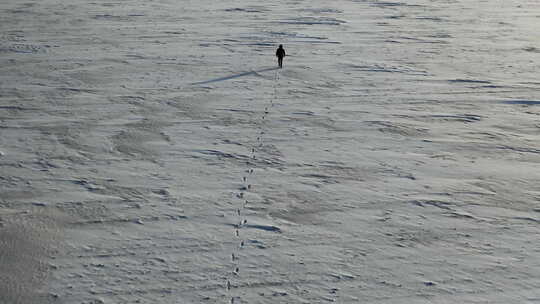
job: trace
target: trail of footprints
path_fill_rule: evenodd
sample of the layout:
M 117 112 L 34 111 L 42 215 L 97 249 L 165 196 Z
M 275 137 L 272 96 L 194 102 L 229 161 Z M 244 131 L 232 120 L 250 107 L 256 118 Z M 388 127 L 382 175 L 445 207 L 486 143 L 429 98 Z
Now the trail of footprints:
M 247 162 L 248 168 L 246 171 L 246 175 L 242 177 L 243 185 L 240 192 L 236 196 L 239 201 L 239 206 L 236 210 L 236 216 L 238 220 L 237 224 L 233 226 L 234 228 L 234 237 L 238 240 L 238 244 L 231 254 L 232 272 L 226 283 L 226 288 L 229 294 L 230 304 L 240 303 L 241 295 L 235 295 L 232 290 L 234 287 L 232 278 L 240 276 L 241 266 L 241 260 L 239 254 L 240 251 L 244 249 L 245 242 L 240 232 L 247 224 L 247 220 L 244 215 L 244 211 L 249 202 L 245 197 L 245 192 L 250 191 L 252 187 L 249 181 L 250 177 L 254 175 L 253 163 Z M 258 125 L 258 132 L 255 145 L 251 149 L 250 159 L 254 160 L 257 159 L 257 150 L 263 147 L 264 145 L 263 137 L 265 133 L 265 121 L 270 112 L 270 108 L 274 107 L 274 101 L 277 95 L 277 84 L 279 81 L 279 73 L 277 70 L 274 76 L 273 94 L 268 104 L 266 105 L 259 124 Z

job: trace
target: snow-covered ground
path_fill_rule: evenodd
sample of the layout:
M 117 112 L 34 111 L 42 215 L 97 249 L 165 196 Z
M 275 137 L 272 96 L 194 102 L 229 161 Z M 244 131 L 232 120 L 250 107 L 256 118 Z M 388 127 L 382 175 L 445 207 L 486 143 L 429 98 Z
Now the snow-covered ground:
M 0 303 L 357 303 L 540 303 L 540 3 L 536 0 L 404 0 L 400 2 L 369 0 L 302 1 L 208 0 L 121 0 L 115 1 L 3 0 L 0 9 Z M 288 53 L 283 70 L 276 69 L 275 49 L 281 42 Z

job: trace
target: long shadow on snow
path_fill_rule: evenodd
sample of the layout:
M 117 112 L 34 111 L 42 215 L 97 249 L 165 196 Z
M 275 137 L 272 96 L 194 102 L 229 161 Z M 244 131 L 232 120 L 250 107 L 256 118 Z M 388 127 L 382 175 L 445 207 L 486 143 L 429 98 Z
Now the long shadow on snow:
M 279 69 L 279 67 L 273 67 L 271 68 L 267 68 L 255 71 L 251 71 L 237 74 L 230 75 L 225 77 L 218 78 L 205 81 L 197 82 L 191 84 L 193 85 L 197 85 L 206 84 L 210 83 L 223 81 L 241 77 L 250 75 L 254 75 L 258 73 L 270 71 Z
M 504 103 L 509 104 L 526 105 L 540 105 L 540 101 L 534 100 L 506 100 L 508 101 L 504 101 Z

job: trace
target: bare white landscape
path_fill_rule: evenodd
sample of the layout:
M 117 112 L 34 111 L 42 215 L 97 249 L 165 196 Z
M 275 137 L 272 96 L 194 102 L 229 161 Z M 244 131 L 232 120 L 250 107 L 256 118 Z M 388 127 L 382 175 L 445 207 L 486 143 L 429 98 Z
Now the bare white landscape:
M 394 1 L 360 0 L 311 1 L 199 0 L 71 0 L 2 0 L 0 8 L 0 304 L 245 303 L 540 303 L 540 2 L 533 0 L 412 0 Z M 282 43 L 287 51 L 283 69 L 278 69 L 274 51 Z

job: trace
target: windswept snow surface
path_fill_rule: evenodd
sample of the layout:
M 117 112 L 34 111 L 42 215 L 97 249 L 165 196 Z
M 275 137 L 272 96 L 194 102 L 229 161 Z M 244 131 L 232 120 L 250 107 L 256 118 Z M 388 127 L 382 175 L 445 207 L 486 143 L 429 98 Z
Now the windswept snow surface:
M 0 3 L 0 303 L 149 303 L 540 303 L 540 2 L 533 0 L 404 0 L 400 2 L 369 0 L 302 1 L 208 0 L 133 0 L 111 1 L 5 0 Z M 276 69 L 275 48 L 282 42 L 288 54 L 282 70 Z

